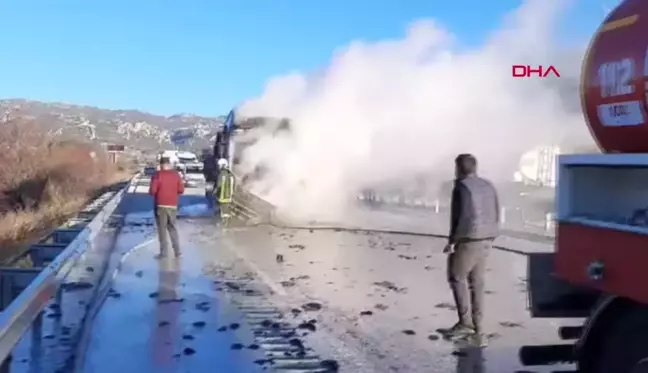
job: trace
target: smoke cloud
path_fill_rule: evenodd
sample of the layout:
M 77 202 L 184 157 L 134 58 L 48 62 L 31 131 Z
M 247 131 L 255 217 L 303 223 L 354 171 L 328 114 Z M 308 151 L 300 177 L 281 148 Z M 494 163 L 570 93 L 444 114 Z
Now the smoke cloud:
M 239 109 L 239 116 L 289 118 L 291 122 L 290 130 L 276 132 L 273 123 L 250 134 L 256 142 L 244 151 L 241 172 L 247 174 L 263 165 L 265 172 L 251 187 L 285 212 L 305 216 L 342 216 L 361 189 L 388 183 L 400 183 L 403 188 L 412 187 L 417 179 L 450 180 L 453 176 L 453 160 L 457 153 L 474 153 L 480 162 L 480 174 L 495 180 L 510 180 L 523 152 L 541 144 L 559 144 L 563 147 L 588 145 L 592 143 L 580 110 L 577 84 L 583 47 L 566 49 L 556 43 L 557 24 L 568 2 L 564 0 L 528 0 L 519 8 L 510 13 L 482 45 L 468 49 L 461 46 L 451 32 L 433 19 L 420 20 L 412 23 L 402 38 L 369 43 L 357 40 L 334 53 L 328 66 L 323 70 L 307 74 L 294 73 L 270 79 L 261 96 L 245 102 Z M 562 78 L 550 79 L 516 79 L 511 76 L 512 64 L 556 66 Z M 424 187 L 437 191 L 428 182 Z

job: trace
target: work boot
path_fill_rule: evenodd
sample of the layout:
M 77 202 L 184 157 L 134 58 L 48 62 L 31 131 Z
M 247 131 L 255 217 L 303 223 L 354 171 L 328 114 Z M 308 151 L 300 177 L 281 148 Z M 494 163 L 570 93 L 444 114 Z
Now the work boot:
M 474 334 L 475 332 L 474 328 L 465 325 L 461 323 L 457 323 L 449 329 L 441 329 L 437 331 L 442 334 L 444 338 L 452 340 L 460 339 Z
M 486 337 L 483 333 L 477 332 L 476 332 L 471 335 L 467 336 L 467 341 L 472 345 L 477 348 L 484 348 L 488 346 L 487 335 Z

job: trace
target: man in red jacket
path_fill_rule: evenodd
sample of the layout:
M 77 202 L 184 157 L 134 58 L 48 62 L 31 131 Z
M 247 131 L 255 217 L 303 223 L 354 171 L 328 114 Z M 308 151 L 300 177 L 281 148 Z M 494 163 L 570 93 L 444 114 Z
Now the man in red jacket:
M 160 170 L 152 177 L 149 192 L 150 195 L 154 197 L 155 207 L 155 214 L 160 245 L 160 257 L 163 258 L 167 256 L 169 252 L 166 234 L 168 231 L 176 258 L 181 255 L 176 221 L 177 217 L 178 199 L 179 195 L 184 194 L 184 183 L 178 172 L 171 166 L 169 158 L 162 157 L 160 161 Z

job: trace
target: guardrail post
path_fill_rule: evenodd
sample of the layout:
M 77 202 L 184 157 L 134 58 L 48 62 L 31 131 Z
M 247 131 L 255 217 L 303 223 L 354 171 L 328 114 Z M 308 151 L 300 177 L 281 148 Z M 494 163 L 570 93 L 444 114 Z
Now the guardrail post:
M 59 286 L 56 291 L 54 296 L 54 300 L 55 304 L 60 305 L 58 306 L 62 305 L 62 301 L 63 287 L 61 286 Z
M 434 203 L 434 207 L 435 213 L 439 213 L 440 211 L 440 203 L 439 199 L 436 199 Z
M 506 220 L 506 207 L 501 207 L 500 216 L 500 224 L 505 224 Z
M 554 227 L 554 214 L 549 212 L 545 214 L 545 231 L 549 231 L 553 229 Z
M 37 360 L 42 351 L 41 350 L 41 343 L 43 335 L 43 312 L 40 312 L 32 324 L 32 335 L 31 350 L 32 360 Z
M 10 373 L 10 369 L 11 365 L 12 355 L 10 354 L 2 363 L 0 366 L 0 373 Z

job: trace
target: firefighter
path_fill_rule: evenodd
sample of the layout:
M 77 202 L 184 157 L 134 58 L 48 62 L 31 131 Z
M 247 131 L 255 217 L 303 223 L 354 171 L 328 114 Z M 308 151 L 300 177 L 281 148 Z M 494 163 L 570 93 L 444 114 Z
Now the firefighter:
M 216 185 L 218 178 L 218 169 L 216 163 L 216 159 L 213 153 L 206 151 L 203 155 L 203 174 L 205 178 L 206 185 L 205 192 L 205 196 L 210 207 L 215 207 Z
M 235 184 L 234 176 L 229 168 L 229 163 L 225 158 L 220 158 L 217 163 L 219 171 L 215 190 L 216 194 L 216 200 L 218 204 L 221 218 L 225 221 L 230 217 L 230 207 L 232 202 Z

